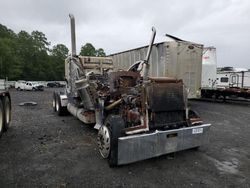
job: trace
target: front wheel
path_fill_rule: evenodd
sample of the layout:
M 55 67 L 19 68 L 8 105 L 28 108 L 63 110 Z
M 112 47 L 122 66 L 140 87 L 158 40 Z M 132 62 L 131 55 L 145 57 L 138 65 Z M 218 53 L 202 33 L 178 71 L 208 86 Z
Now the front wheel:
M 97 143 L 98 141 L 99 151 L 100 153 L 103 158 L 107 158 L 110 167 L 114 167 L 118 165 L 118 138 L 124 135 L 123 134 L 122 130 L 125 128 L 125 124 L 122 118 L 118 115 L 111 115 L 109 116 L 108 116 L 105 122 L 105 125 L 100 128 L 98 134 Z
M 105 126 L 101 126 L 98 132 L 97 142 L 98 142 L 99 151 L 102 157 L 104 158 L 108 158 L 110 154 L 110 150 L 111 146 L 110 143 L 111 137 L 111 133 L 108 127 L 104 125 Z

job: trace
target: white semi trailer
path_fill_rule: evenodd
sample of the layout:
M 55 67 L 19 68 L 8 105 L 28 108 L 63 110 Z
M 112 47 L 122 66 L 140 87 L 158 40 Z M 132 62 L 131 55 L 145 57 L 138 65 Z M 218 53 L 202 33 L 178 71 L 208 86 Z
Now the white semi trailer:
M 204 89 L 211 89 L 216 90 L 217 88 L 217 63 L 216 52 L 216 48 L 214 47 L 206 47 L 203 49 L 202 64 L 202 75 L 201 88 Z

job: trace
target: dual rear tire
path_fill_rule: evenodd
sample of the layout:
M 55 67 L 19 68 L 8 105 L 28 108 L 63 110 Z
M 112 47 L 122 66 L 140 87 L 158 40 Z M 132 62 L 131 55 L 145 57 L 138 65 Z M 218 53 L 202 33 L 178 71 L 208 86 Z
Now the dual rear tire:
M 60 96 L 60 94 L 56 92 L 54 92 L 53 95 L 52 105 L 54 112 L 58 113 L 56 114 L 60 116 L 67 115 L 68 111 L 67 112 L 67 107 L 63 106 L 62 107 Z

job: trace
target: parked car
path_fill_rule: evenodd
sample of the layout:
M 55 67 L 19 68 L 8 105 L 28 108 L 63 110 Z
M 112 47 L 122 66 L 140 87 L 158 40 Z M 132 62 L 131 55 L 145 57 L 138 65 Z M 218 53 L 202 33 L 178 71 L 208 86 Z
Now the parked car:
M 60 82 L 49 82 L 48 84 L 47 82 L 47 87 L 64 87 L 64 85 L 59 83 Z
M 44 90 L 44 86 L 40 84 L 39 84 L 36 82 L 26 82 L 26 84 L 24 86 L 24 90 L 28 90 L 39 91 L 37 90 L 42 91 Z

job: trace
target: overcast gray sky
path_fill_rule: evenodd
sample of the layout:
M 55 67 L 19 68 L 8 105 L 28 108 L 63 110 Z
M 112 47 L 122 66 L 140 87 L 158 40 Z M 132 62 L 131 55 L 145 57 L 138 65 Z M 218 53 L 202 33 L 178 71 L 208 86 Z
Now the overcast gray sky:
M 148 44 L 151 32 L 150 30 L 151 26 L 155 26 L 157 30 L 157 36 L 156 41 L 159 42 L 169 40 L 164 36 L 165 32 L 186 40 L 203 44 L 206 46 L 215 46 L 217 49 L 217 58 L 218 66 L 229 66 L 250 68 L 250 64 L 248 55 L 250 52 L 250 0 L 157 0 L 128 0 L 124 1 L 114 0 L 49 0 L 0 0 L 0 23 L 8 27 L 16 32 L 23 30 L 30 32 L 34 30 L 38 30 L 44 32 L 52 45 L 63 43 L 70 49 L 70 31 L 68 13 L 74 13 L 76 20 L 77 44 L 77 50 L 79 54 L 80 46 L 88 42 L 92 43 L 96 48 L 102 47 L 108 54 L 142 46 Z

